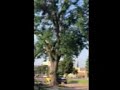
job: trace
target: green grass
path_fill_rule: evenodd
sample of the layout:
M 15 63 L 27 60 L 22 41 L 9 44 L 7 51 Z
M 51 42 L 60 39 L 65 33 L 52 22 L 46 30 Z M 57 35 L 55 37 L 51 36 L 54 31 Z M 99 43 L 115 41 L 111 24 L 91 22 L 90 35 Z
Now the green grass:
M 68 83 L 75 83 L 84 84 L 88 84 L 88 80 L 84 79 L 79 79 L 75 80 L 68 80 Z
M 78 80 L 78 83 L 87 84 L 88 84 L 88 80 Z

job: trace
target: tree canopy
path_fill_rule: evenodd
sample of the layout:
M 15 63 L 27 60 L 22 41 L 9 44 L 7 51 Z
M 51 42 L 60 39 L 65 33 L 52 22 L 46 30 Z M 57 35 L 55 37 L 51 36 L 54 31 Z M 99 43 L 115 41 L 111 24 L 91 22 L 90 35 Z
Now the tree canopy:
M 63 56 L 67 54 L 69 55 L 73 55 L 78 56 L 78 55 L 82 49 L 86 46 L 87 41 L 88 41 L 86 37 L 88 37 L 88 5 L 87 0 L 84 0 L 84 4 L 81 6 L 78 4 L 79 0 L 34 0 L 34 4 L 35 8 L 34 12 L 35 17 L 34 18 L 34 25 L 35 35 L 37 35 L 38 42 L 35 45 L 35 52 L 34 56 L 39 58 L 41 56 L 49 56 L 47 55 L 48 49 L 51 48 L 51 51 L 56 52 L 60 55 L 58 56 Z M 49 48 L 45 48 L 47 47 L 45 46 L 49 46 Z

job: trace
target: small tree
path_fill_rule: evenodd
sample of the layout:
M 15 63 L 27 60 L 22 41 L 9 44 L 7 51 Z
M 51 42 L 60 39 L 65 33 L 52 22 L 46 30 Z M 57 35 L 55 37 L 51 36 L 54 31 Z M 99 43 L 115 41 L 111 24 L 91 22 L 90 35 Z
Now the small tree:
M 78 70 L 74 68 L 73 67 L 73 72 L 71 73 L 75 74 L 78 74 Z
M 73 71 L 73 61 L 72 57 L 68 56 L 66 56 L 63 61 L 60 61 L 58 69 L 58 73 L 62 75 L 66 74 L 66 76 L 70 73 L 74 72 Z

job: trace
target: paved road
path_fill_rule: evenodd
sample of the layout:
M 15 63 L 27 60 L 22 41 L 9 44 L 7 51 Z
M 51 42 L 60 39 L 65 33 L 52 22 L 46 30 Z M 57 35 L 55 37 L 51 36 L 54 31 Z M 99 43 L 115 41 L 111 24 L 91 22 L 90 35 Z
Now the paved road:
M 88 90 L 88 88 L 59 88 L 61 89 L 55 88 L 49 88 L 46 90 Z
M 87 88 L 89 87 L 85 85 L 85 86 L 78 84 L 66 84 L 65 86 L 67 87 L 63 87 L 57 88 L 58 87 L 51 88 L 46 89 L 48 90 L 90 90 Z
M 68 84 L 64 85 L 66 87 L 56 87 L 46 88 L 46 90 L 89 90 L 88 87 L 88 85 L 76 84 Z M 39 90 L 37 88 L 34 90 Z

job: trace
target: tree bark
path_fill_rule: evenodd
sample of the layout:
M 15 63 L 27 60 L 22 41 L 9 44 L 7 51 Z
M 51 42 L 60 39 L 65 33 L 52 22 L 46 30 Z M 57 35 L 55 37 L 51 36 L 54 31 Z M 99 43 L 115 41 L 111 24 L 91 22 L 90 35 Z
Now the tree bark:
M 57 78 L 57 73 L 58 61 L 56 60 L 52 61 L 51 59 L 50 64 L 51 64 L 50 68 L 50 72 L 51 82 L 51 86 L 57 86 L 58 85 Z

